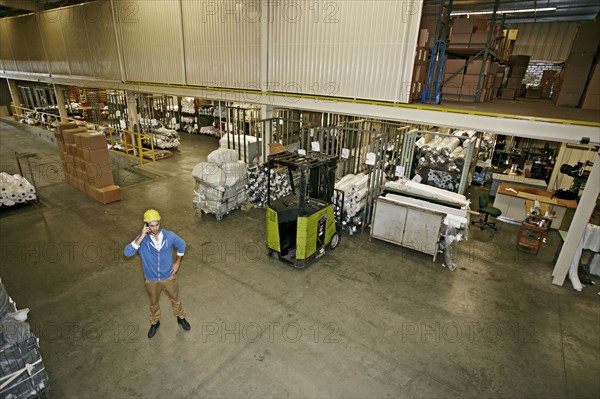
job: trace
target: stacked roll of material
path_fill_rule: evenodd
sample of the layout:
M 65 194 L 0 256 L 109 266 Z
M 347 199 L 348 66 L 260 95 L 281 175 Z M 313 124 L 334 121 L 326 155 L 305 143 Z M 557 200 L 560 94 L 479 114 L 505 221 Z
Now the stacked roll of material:
M 25 178 L 17 174 L 11 176 L 3 171 L 0 175 L 0 206 L 12 206 L 18 203 L 22 203 L 36 199 L 36 190 Z
M 248 182 L 247 189 L 249 201 L 255 206 L 262 208 L 266 206 L 268 193 L 268 168 L 264 165 L 248 169 Z M 271 200 L 273 201 L 291 193 L 291 184 L 288 172 L 284 169 L 271 169 Z
M 338 192 L 335 197 L 334 204 L 336 218 L 339 224 L 351 235 L 356 232 L 362 227 L 364 212 L 367 202 L 369 175 L 360 173 L 355 175 L 351 174 L 344 176 L 340 181 L 336 183 L 334 187 Z M 343 202 L 342 196 L 339 192 L 343 193 Z
M 164 149 L 173 148 L 177 148 L 180 144 L 180 139 L 179 135 L 177 131 L 172 129 L 168 129 L 164 127 L 160 127 L 155 130 L 153 134 L 154 140 L 154 147 Z
M 238 160 L 237 152 L 233 150 L 221 149 L 217 149 L 209 154 L 208 158 L 208 162 L 201 162 L 194 167 L 192 174 L 196 181 L 196 185 L 193 198 L 194 208 L 206 213 L 213 213 L 220 220 L 222 216 L 239 207 L 247 201 L 246 187 L 248 179 L 247 165 L 242 161 Z
M 416 149 L 415 154 L 418 160 L 416 171 L 423 179 L 426 184 L 452 191 L 458 190 L 460 183 L 460 177 L 466 161 L 470 140 L 462 140 L 458 137 L 472 137 L 475 132 L 469 131 L 455 131 L 451 137 L 429 134 L 423 135 L 424 143 L 421 147 Z

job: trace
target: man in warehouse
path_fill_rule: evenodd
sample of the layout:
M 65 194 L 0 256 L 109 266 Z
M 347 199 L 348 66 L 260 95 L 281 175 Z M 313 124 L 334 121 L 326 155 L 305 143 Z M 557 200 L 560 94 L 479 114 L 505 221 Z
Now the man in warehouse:
M 159 300 L 163 289 L 171 302 L 178 323 L 184 330 L 189 331 L 191 327 L 185 318 L 185 313 L 181 303 L 176 275 L 179 269 L 181 261 L 185 251 L 186 242 L 173 232 L 160 228 L 161 217 L 158 211 L 151 209 L 144 212 L 144 224 L 141 234 L 133 241 L 125 247 L 124 252 L 125 256 L 130 257 L 139 252 L 142 260 L 146 288 L 150 302 L 150 322 L 151 326 L 148 332 L 148 338 L 152 338 L 160 326 L 160 311 Z M 177 250 L 176 259 L 173 263 L 173 247 Z

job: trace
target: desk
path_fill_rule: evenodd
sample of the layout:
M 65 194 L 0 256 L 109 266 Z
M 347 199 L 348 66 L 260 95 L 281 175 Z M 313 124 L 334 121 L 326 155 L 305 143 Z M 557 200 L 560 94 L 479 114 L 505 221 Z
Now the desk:
M 500 185 L 505 182 L 515 184 L 546 190 L 547 188 L 547 184 L 544 180 L 540 180 L 526 177 L 521 175 L 515 175 L 507 174 L 493 173 L 492 178 L 492 184 L 490 188 L 490 195 L 495 196 Z
M 502 216 L 519 221 L 523 220 L 527 212 L 525 201 L 536 199 L 541 203 L 549 204 L 549 212 L 555 211 L 556 214 L 552 221 L 551 229 L 560 229 L 565 214 L 567 209 L 575 209 L 578 203 L 574 200 L 567 200 L 552 198 L 553 193 L 551 192 L 517 184 L 503 183 L 499 186 L 493 206 L 501 210 Z

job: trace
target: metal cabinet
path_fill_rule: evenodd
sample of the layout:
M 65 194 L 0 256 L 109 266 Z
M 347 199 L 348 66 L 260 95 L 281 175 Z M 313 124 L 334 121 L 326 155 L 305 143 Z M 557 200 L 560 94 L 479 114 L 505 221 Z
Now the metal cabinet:
M 376 201 L 374 216 L 371 228 L 371 237 L 403 246 L 414 250 L 432 255 L 434 263 L 437 256 L 443 223 L 446 213 L 421 207 L 395 200 L 390 200 L 380 195 Z

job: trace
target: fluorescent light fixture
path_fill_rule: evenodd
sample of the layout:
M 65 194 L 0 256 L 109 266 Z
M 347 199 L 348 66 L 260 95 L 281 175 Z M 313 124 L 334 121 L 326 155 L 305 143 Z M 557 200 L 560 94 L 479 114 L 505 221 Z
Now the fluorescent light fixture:
M 496 14 L 531 13 L 543 12 L 550 11 L 556 11 L 556 7 L 548 7 L 544 8 L 523 9 L 509 10 L 498 10 Z M 453 12 L 449 15 L 454 16 L 460 16 L 481 15 L 486 15 L 493 14 L 493 11 L 471 11 L 469 12 Z

